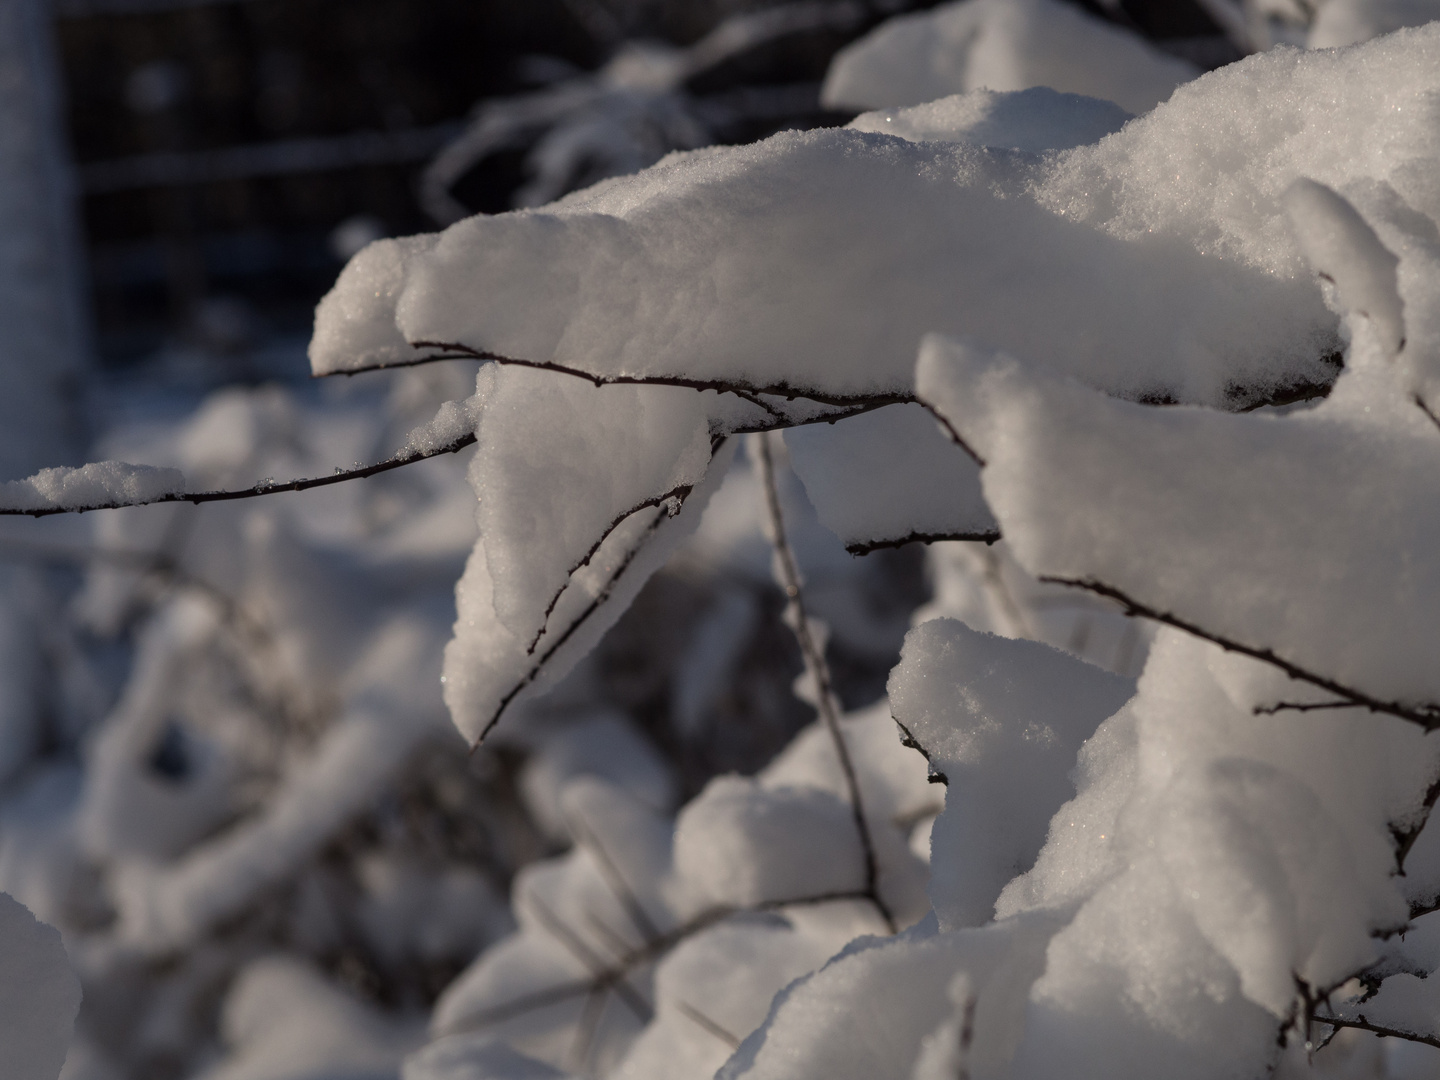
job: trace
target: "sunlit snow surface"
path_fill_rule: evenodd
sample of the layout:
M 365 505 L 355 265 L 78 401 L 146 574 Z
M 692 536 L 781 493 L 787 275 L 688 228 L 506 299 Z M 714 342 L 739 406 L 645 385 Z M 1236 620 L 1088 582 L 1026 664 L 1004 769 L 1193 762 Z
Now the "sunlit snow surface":
M 290 881 L 418 748 L 448 730 L 436 693 L 444 606 L 352 601 L 346 576 L 430 558 L 451 575 L 469 548 L 444 669 L 450 717 L 470 739 L 578 662 L 662 563 L 725 501 L 737 431 L 838 418 L 786 436 L 821 522 L 852 545 L 1000 529 L 1005 546 L 937 557 L 936 613 L 985 623 L 926 622 L 913 630 L 887 702 L 839 722 L 862 767 L 880 893 L 906 930 L 892 939 L 870 900 L 846 787 L 824 729 L 814 726 L 756 778 L 717 778 L 683 808 L 642 752 L 580 776 L 562 745 L 536 756 L 527 794 L 575 848 L 516 878 L 516 931 L 482 954 L 442 995 L 408 1080 L 595 1073 L 637 1080 L 722 1076 L 800 1080 L 1020 1080 L 1250 1077 L 1304 1062 L 1295 1021 L 1308 995 L 1334 991 L 1328 1008 L 1422 1034 L 1434 995 L 1404 973 L 1440 963 L 1430 932 L 1388 937 L 1440 894 L 1440 841 L 1424 832 L 1397 876 L 1396 849 L 1421 821 L 1440 757 L 1422 729 L 1440 706 L 1434 661 L 1440 333 L 1440 28 L 1326 54 L 1280 48 L 1181 86 L 1168 102 L 1125 124 L 1111 105 L 1045 93 L 972 95 L 869 119 L 848 130 L 783 134 L 753 146 L 688 153 L 539 210 L 465 221 L 437 236 L 376 243 L 356 256 L 319 310 L 311 362 L 321 375 L 453 349 L 553 367 L 489 364 L 436 413 L 391 431 L 420 452 L 476 436 L 468 487 L 448 473 L 431 505 L 342 558 L 338 526 L 262 515 L 212 519 L 189 569 L 239 589 L 280 628 L 267 670 L 333 696 L 334 721 L 294 758 L 263 805 L 242 815 L 219 740 L 185 743 L 195 781 L 177 792 L 141 775 L 141 755 L 167 736 L 176 685 L 217 634 L 214 605 L 171 604 L 141 636 L 135 676 L 90 754 L 66 843 L 107 866 L 116 942 L 143 957 L 184 957 L 266 889 Z M 275 1078 L 291 1059 L 389 1077 L 423 1037 L 418 1015 L 380 1016 L 300 964 L 260 957 L 229 988 L 216 1076 Z M 206 483 L 298 461 L 296 418 L 262 393 L 216 397 L 166 456 Z M 365 930 L 381 952 L 409 932 L 382 900 L 412 894 L 438 932 L 486 940 L 460 913 L 490 903 L 484 887 L 452 876 L 426 882 L 383 859 L 364 868 Z M 1006 589 L 1025 572 L 1082 583 L 1173 623 L 1149 640 L 1059 633 L 1056 585 Z M 114 565 L 95 570 L 77 608 L 97 628 L 123 622 L 139 575 Z M 929 896 L 914 829 L 941 809 L 924 760 L 894 739 L 891 708 L 952 786 L 932 833 Z M 63 483 L 95 480 L 106 497 L 137 478 L 106 462 L 10 492 L 74 506 Z M 612 995 L 591 1015 L 587 983 L 622 961 L 641 1006 Z M 155 541 L 166 525 L 117 517 L 100 538 Z M 1323 404 L 1230 411 L 1330 386 Z M 511 1015 L 516 996 L 571 986 L 565 998 Z M 1360 971 L 1392 976 L 1371 1002 L 1350 993 Z M 737 608 L 715 623 L 714 640 L 746 632 L 751 615 Z M 1124 625 L 1113 604 L 1091 598 L 1094 626 Z M 1119 671 L 1113 675 L 1023 637 L 1043 638 Z M 380 437 L 329 441 L 344 461 Z M 915 394 L 974 454 L 944 440 Z M 594 385 L 616 377 L 680 381 L 681 385 Z
M 783 135 L 751 147 L 685 154 L 539 211 L 467 220 L 398 262 L 381 247 L 359 257 L 320 312 L 311 358 L 318 372 L 343 370 L 416 343 L 467 349 L 596 376 L 684 378 L 714 385 L 693 397 L 697 428 L 717 437 L 764 420 L 732 391 L 801 392 L 828 402 L 918 393 L 978 457 L 984 500 L 1024 569 L 1095 586 L 1195 631 L 1161 630 L 1131 700 L 1126 682 L 1034 645 L 930 624 L 914 631 L 890 699 L 939 770 L 977 778 L 934 828 L 930 896 L 937 914 L 893 940 L 861 941 L 785 990 L 722 1071 L 725 1077 L 933 1077 L 955 1063 L 942 1044 L 973 1019 L 965 1066 L 972 1078 L 1128 1078 L 1260 1075 L 1287 1054 L 1277 1038 L 1303 1006 L 1297 987 L 1326 991 L 1387 956 L 1379 941 L 1435 892 L 1432 856 L 1417 846 L 1412 876 L 1396 877 L 1396 836 L 1417 824 L 1440 759 L 1421 728 L 1440 698 L 1433 662 L 1432 508 L 1440 432 L 1423 407 L 1434 393 L 1438 187 L 1433 96 L 1440 87 L 1440 30 L 1427 28 L 1332 54 L 1278 49 L 1183 85 L 1168 102 L 1092 144 L 1035 154 L 964 141 L 996 98 L 954 103 L 954 142 L 929 118 L 900 137 L 852 130 Z M 793 874 L 830 849 L 845 816 L 812 794 L 786 794 L 763 781 L 719 780 L 654 837 L 633 875 L 669 926 L 710 904 L 789 898 Z M 437 1016 L 437 1033 L 465 1031 L 506 986 L 541 987 L 584 975 L 584 964 L 543 936 L 543 908 L 566 904 L 574 925 L 616 901 L 581 885 L 587 840 L 568 863 L 531 876 L 516 895 L 523 931 L 455 985 Z M 542 526 L 492 522 L 531 568 L 565 568 L 570 521 L 603 521 L 682 477 L 684 438 L 657 417 L 587 444 L 589 458 L 653 454 L 655 473 L 625 494 L 594 482 L 595 506 L 546 504 Z M 894 510 L 845 521 L 843 456 L 857 455 L 856 490 L 873 489 L 862 431 L 885 422 L 883 409 L 805 461 L 825 432 L 795 438 L 796 463 L 830 526 L 848 539 L 884 539 L 921 499 L 904 486 L 941 451 L 895 455 Z M 657 1026 L 608 1012 L 594 1061 L 613 1075 L 654 1077 L 700 1043 L 664 1034 L 688 1014 L 663 998 L 675 952 L 657 971 Z M 483 542 L 473 559 L 452 657 L 546 597 L 538 584 L 500 601 Z M 530 373 L 532 438 L 495 443 L 488 469 L 582 469 L 554 458 L 576 404 L 549 404 Z M 508 1023 L 502 1034 L 518 1049 L 556 1063 L 576 1019 L 554 1012 Z M 1224 411 L 1331 383 L 1341 346 L 1347 365 L 1327 402 L 1285 414 Z M 1010 771 L 1033 789 L 1035 821 L 975 794 Z M 854 877 L 839 847 L 801 877 L 832 890 Z M 552 371 L 596 411 L 610 390 Z M 1413 1027 L 1406 987 L 1376 1004 Z M 1005 687 L 1042 686 L 1055 708 Z M 621 806 L 589 816 L 619 830 Z M 638 403 L 676 393 L 654 386 L 634 391 Z M 737 1039 L 758 1019 L 736 1013 Z

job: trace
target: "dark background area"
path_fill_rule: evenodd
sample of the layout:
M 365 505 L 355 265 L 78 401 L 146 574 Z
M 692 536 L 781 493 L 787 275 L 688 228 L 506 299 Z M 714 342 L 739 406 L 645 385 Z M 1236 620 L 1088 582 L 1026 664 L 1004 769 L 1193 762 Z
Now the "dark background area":
M 67 87 L 71 139 L 81 185 L 100 362 L 111 368 L 135 365 L 178 345 L 214 359 L 213 379 L 275 377 L 277 370 L 224 362 L 263 339 L 289 339 L 297 356 L 316 301 L 331 286 L 343 260 L 333 232 L 349 220 L 388 236 L 435 229 L 416 198 L 417 174 L 484 99 L 532 92 L 547 79 L 596 69 L 627 38 L 691 44 L 732 14 L 778 5 L 768 0 L 62 0 L 57 28 Z M 927 0 L 871 4 L 847 33 L 832 29 L 792 34 L 707 71 L 683 90 L 712 95 L 753 86 L 792 85 L 815 91 L 833 52 L 895 11 L 930 6 Z M 1084 5 L 1210 67 L 1232 58 L 1217 30 L 1193 0 L 1129 0 L 1117 9 Z M 494 155 L 454 188 L 473 211 L 501 212 L 524 177 L 521 150 Z M 783 128 L 845 122 L 850 117 L 823 112 L 811 93 L 812 105 L 723 132 L 723 141 L 747 141 Z

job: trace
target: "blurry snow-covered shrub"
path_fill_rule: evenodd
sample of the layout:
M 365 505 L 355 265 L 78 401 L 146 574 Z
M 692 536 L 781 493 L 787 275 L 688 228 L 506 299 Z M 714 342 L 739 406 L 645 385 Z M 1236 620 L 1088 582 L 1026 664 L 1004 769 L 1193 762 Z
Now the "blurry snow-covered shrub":
M 446 696 L 457 725 L 481 738 L 596 640 L 611 616 L 719 499 L 736 435 L 783 428 L 816 515 L 853 550 L 919 539 L 1004 546 L 935 551 L 937 597 L 927 613 L 958 616 L 912 629 L 888 701 L 912 757 L 909 777 L 839 717 L 823 663 L 826 628 L 808 608 L 778 497 L 773 436 L 753 436 L 777 579 L 806 664 L 797 692 L 822 714 L 814 737 L 755 779 L 718 779 L 679 813 L 675 825 L 591 779 L 573 781 L 559 797 L 579 846 L 520 879 L 514 896 L 521 931 L 486 953 L 445 996 L 433 1022 L 445 1052 L 414 1059 L 432 1075 L 498 1045 L 572 1074 L 727 1078 L 1305 1075 L 1311 1053 L 1344 1030 L 1435 1040 L 1421 979 L 1436 967 L 1422 933 L 1437 893 L 1432 834 L 1440 696 L 1432 662 L 1436 442 L 1432 327 L 1440 202 L 1432 165 L 1440 32 L 1402 32 L 1347 52 L 1281 50 L 1212 73 L 1122 127 L 1107 107 L 1053 92 L 989 92 L 862 122 L 848 130 L 781 134 L 757 145 L 677 156 L 529 214 L 465 220 L 420 246 L 372 247 L 355 259 L 318 315 L 311 357 L 317 374 L 466 355 L 484 361 L 473 405 L 481 534 L 459 588 L 459 618 L 446 656 Z M 1388 1069 L 1389 1053 L 1350 1033 L 1315 1055 L 1313 1067 Z M 904 883 L 909 830 L 929 825 L 929 916 Z M 782 987 L 829 946 L 806 952 L 809 918 L 854 938 L 824 966 Z M 721 956 L 781 956 L 777 931 L 798 948 L 794 966 L 751 963 L 731 978 Z M 831 905 L 849 905 L 878 925 L 835 926 Z M 937 818 L 923 772 L 950 783 Z
M 1200 75 L 1198 67 L 1163 52 L 1137 34 L 1088 13 L 1064 0 L 960 0 L 923 12 L 893 18 L 841 51 L 832 63 L 822 90 L 822 100 L 829 106 L 875 109 L 919 104 L 971 90 L 1012 91 L 1038 86 L 1112 101 L 1133 113 L 1142 113 L 1169 97 L 1175 87 Z
M 317 376 L 423 364 L 370 404 L 342 397 L 325 409 L 264 391 L 217 398 L 187 426 L 109 449 L 192 478 L 112 462 L 40 475 L 2 494 L 16 513 L 153 501 L 165 506 L 109 511 L 104 551 L 77 606 L 96 633 L 137 624 L 134 674 L 87 742 L 86 764 L 30 777 L 2 840 L 0 880 L 70 933 L 91 1002 L 80 1021 L 87 1054 L 139 1076 L 209 1072 L 229 1080 L 524 1077 L 995 1080 L 1432 1075 L 1436 1069 L 1440 835 L 1425 826 L 1440 792 L 1436 483 L 1440 472 L 1440 174 L 1435 170 L 1440 26 L 1327 52 L 1280 48 L 1182 85 L 1139 118 L 1062 88 L 977 89 L 747 146 L 693 151 L 524 212 L 462 220 L 437 236 L 377 241 L 356 254 L 318 311 L 310 358 Z M 370 481 L 202 511 L 175 503 L 202 486 L 239 488 L 399 448 Z M 888 576 L 885 551 L 928 542 L 932 596 Z M 1117 79 L 1148 69 L 1118 46 L 1103 59 Z
M 769 3 L 716 4 L 705 34 L 684 44 L 672 44 L 657 33 L 667 27 L 661 13 L 642 10 L 663 5 L 619 5 L 633 10 L 616 12 L 595 1 L 575 5 L 595 36 L 611 47 L 611 58 L 595 72 L 575 72 L 559 61 L 532 58 L 528 68 L 546 85 L 527 94 L 481 102 L 466 130 L 438 154 L 422 176 L 420 200 L 432 219 L 447 225 L 473 212 L 457 192 L 466 177 L 504 155 L 520 155 L 524 180 L 511 195 L 512 206 L 537 206 L 605 178 L 639 171 L 673 151 L 751 139 L 783 127 L 826 120 L 818 95 L 818 72 L 805 69 L 884 15 L 908 3 L 868 4 L 851 0 L 782 0 Z

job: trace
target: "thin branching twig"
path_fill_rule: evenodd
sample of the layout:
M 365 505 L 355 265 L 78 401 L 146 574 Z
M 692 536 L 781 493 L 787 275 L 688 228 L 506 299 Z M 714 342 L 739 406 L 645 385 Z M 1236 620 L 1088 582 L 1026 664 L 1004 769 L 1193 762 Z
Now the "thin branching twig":
M 1432 703 L 1414 704 L 1383 700 L 1310 671 L 1264 647 L 1247 644 L 1209 631 L 1194 623 L 1168 612 L 1149 607 L 1115 587 L 1093 579 L 1078 579 L 1042 574 L 1041 581 L 1077 587 L 1119 602 L 1128 615 L 1144 617 L 1176 628 L 1217 645 L 1226 650 L 1249 656 L 1279 669 L 1292 678 L 1330 692 L 1350 705 L 1376 713 L 1390 715 L 1415 723 L 1427 731 L 1440 729 L 1440 705 Z
M 0 516 L 27 516 L 37 518 L 55 515 L 85 513 L 97 510 L 118 509 L 150 505 L 184 503 L 195 504 L 239 500 L 287 492 L 298 492 L 369 477 L 434 457 L 454 453 L 474 444 L 478 440 L 473 432 L 469 432 L 437 448 L 422 451 L 404 450 L 381 462 L 348 470 L 336 469 L 332 475 L 278 482 L 267 480 L 245 489 L 190 492 L 172 492 L 148 498 L 77 505 L 64 505 L 27 509 L 0 506 Z
M 786 534 L 782 509 L 780 503 L 768 433 L 754 435 L 751 445 L 755 448 L 779 582 L 786 595 L 789 620 L 800 648 L 806 669 L 815 687 L 817 708 L 833 743 L 850 798 L 851 807 L 864 859 L 865 888 L 892 934 L 897 930 L 895 918 L 878 890 L 878 871 L 874 841 L 865 812 L 857 774 L 839 722 L 839 710 L 823 650 L 816 638 L 804 606 L 799 568 Z

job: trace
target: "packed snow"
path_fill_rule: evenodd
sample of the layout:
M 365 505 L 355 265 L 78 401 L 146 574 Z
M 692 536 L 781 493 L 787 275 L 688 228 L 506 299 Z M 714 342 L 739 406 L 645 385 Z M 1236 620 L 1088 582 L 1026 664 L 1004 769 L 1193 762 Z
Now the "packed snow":
M 1073 792 L 1069 777 L 1082 743 L 1134 693 L 1132 683 L 1039 643 L 1006 639 L 977 632 L 952 619 L 938 619 L 921 624 L 908 634 L 901 662 L 891 673 L 888 693 L 895 718 L 925 751 L 931 768 L 946 778 L 946 804 L 931 830 L 930 898 L 942 930 L 981 925 L 991 920 L 996 899 L 1009 881 L 1030 868 L 1041 848 L 1050 819 Z
M 915 537 L 976 537 L 992 533 L 996 527 L 981 495 L 974 463 L 940 431 L 933 418 L 916 404 L 901 404 L 879 409 L 834 425 L 816 424 L 788 429 L 784 438 L 791 460 L 822 523 L 849 547 L 862 549 Z
M 1440 674 L 1427 659 L 1440 628 L 1435 600 L 1440 584 L 1425 554 L 1440 542 L 1434 517 L 1415 510 L 1439 500 L 1440 434 L 1419 408 L 1395 394 L 1345 394 L 1366 372 L 1348 371 L 1331 399 L 1308 411 L 1280 417 L 1178 408 L 1157 411 L 1024 371 L 1017 362 L 936 338 L 927 342 L 920 364 L 921 390 L 987 464 L 981 476 L 988 502 L 1022 565 L 1039 575 L 1112 590 L 1137 605 L 1253 653 L 1268 655 L 1343 700 L 1387 703 L 1415 717 L 1440 716 Z
M 6 481 L 0 484 L 0 509 L 20 512 L 61 509 L 89 509 L 142 504 L 185 491 L 185 478 L 179 470 L 113 461 L 100 461 L 77 467 L 52 467 L 43 469 L 27 479 Z
M 1094 142 L 1119 130 L 1132 115 L 1108 101 L 1040 86 L 1008 92 L 979 89 L 907 107 L 895 107 L 863 113 L 848 125 L 850 129 L 895 135 L 913 142 L 965 142 L 994 148 L 1019 150 L 1031 153 L 1069 149 Z

